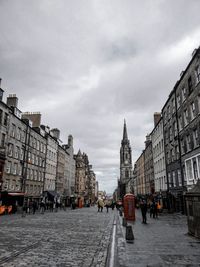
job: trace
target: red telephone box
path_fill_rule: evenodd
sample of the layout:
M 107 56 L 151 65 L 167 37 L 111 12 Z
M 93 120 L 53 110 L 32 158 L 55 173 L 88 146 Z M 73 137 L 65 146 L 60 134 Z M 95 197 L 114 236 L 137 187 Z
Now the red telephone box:
M 132 194 L 126 194 L 124 197 L 124 215 L 125 219 L 131 221 L 135 221 L 135 196 Z

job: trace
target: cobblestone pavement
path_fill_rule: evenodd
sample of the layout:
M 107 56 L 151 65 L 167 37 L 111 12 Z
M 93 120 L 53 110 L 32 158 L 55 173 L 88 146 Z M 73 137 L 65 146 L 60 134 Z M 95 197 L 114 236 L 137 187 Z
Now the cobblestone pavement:
M 122 217 L 117 216 L 117 253 L 116 266 L 125 267 L 131 267 L 135 266 L 140 267 L 149 266 L 153 267 L 166 266 L 200 266 L 200 240 L 194 238 L 188 235 L 187 232 L 186 216 L 179 214 L 166 214 L 160 215 L 158 219 L 149 218 L 149 213 L 146 225 L 141 223 L 142 220 L 140 210 L 136 211 L 136 221 L 133 223 L 128 223 L 128 225 L 132 225 L 134 236 L 134 244 L 126 243 L 125 238 L 125 229 L 122 225 Z
M 107 252 L 112 232 L 113 222 L 115 212 L 111 211 L 109 213 L 103 212 L 99 214 L 95 207 L 87 208 L 73 210 L 69 209 L 65 211 L 59 211 L 56 213 L 45 212 L 44 215 L 38 213 L 34 215 L 28 215 L 23 219 L 20 214 L 0 216 L 0 266 L 7 266 L 5 267 L 15 266 L 19 267 L 26 266 L 41 266 L 90 267 L 96 266 L 103 267 L 106 265 Z
M 135 267 L 184 266 L 200 266 L 200 241 L 192 237 L 187 235 L 186 217 L 179 214 L 167 214 L 161 215 L 158 219 L 148 218 L 147 225 L 142 224 L 140 211 L 136 211 L 136 221 L 128 224 L 133 226 L 134 238 L 134 243 L 126 243 L 125 236 L 125 229 L 122 225 L 122 218 L 118 215 L 117 211 L 113 211 L 98 213 L 96 207 L 62 211 L 51 213 L 28 215 L 23 219 L 20 215 L 0 216 L 0 266 L 4 266 L 8 267 L 13 266 L 34 266 L 93 267 Z M 112 231 L 113 227 L 113 222 L 116 226 L 116 231 L 114 247 L 115 255 L 112 266 L 105 264 L 111 262 L 109 257 L 113 255 L 110 251 L 113 235 Z

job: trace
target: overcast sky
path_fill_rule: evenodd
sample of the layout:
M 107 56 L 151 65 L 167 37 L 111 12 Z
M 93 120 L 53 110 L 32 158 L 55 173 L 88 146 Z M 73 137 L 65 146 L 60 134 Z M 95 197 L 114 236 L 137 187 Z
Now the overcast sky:
M 133 164 L 138 157 L 144 147 L 145 136 L 153 130 L 153 115 L 154 111 L 160 111 L 173 87 L 190 60 L 193 50 L 200 45 L 200 0 L 142 0 L 51 0 L 14 1 L 8 0 L 0 0 L 0 76 L 2 80 L 2 87 L 5 91 L 4 101 L 10 93 L 15 93 L 19 99 L 19 108 L 23 111 L 40 111 L 42 115 L 42 123 L 61 130 L 61 138 L 66 144 L 68 135 L 72 134 L 74 138 L 75 154 L 79 148 L 87 154 L 99 181 L 100 189 L 111 193 L 115 189 L 119 175 L 119 153 L 122 136 L 124 117 L 127 123 L 128 135 L 132 148 Z

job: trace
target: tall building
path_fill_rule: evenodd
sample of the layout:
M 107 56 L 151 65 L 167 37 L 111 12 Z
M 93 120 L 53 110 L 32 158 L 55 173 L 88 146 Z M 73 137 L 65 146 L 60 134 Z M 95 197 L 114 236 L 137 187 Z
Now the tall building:
M 120 196 L 121 198 L 127 193 L 130 191 L 129 185 L 132 177 L 132 153 L 130 143 L 128 137 L 126 123 L 124 119 L 123 138 L 121 142 L 120 155 L 120 182 L 119 180 Z

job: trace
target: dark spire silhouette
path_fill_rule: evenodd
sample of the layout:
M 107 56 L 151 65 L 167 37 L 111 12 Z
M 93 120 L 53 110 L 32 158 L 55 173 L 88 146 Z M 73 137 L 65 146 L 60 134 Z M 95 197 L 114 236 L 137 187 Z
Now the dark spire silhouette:
M 123 141 L 128 140 L 127 130 L 126 126 L 126 122 L 124 118 L 124 123 L 123 136 Z

